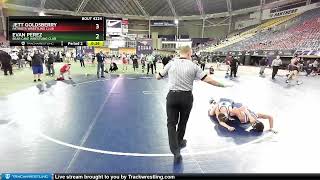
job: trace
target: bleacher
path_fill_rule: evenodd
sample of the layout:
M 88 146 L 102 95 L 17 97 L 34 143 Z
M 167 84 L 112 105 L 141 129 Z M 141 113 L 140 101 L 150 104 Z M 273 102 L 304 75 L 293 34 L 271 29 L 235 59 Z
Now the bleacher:
M 292 24 L 285 28 L 280 30 L 276 28 L 262 31 L 258 32 L 254 35 L 242 41 L 228 46 L 223 48 L 218 48 L 215 50 L 228 51 L 261 50 L 282 50 L 297 49 L 302 50 L 306 49 L 319 50 L 320 48 L 320 16 L 319 9 L 315 9 L 307 12 L 290 20 Z M 280 25 L 279 21 L 276 25 Z
M 254 28 L 244 32 L 239 35 L 234 36 L 230 37 L 223 41 L 218 45 L 214 44 L 208 45 L 210 46 L 204 47 L 202 49 L 202 51 L 212 51 L 228 47 L 233 45 L 234 44 L 241 44 L 244 40 L 249 39 L 254 36 L 258 33 L 263 32 L 273 27 L 281 24 L 288 21 L 297 16 L 296 14 L 294 15 L 293 15 L 282 17 L 277 18 L 269 20 L 266 22 Z

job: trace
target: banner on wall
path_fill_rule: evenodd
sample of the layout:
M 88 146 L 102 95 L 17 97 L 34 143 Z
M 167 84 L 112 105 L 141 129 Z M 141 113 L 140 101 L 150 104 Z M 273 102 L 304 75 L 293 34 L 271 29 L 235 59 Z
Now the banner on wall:
M 297 13 L 298 9 L 299 8 L 294 8 L 296 9 L 291 9 L 278 12 L 272 13 L 270 15 L 271 18 L 273 18 L 285 16 L 290 15 L 296 13 Z
M 126 35 L 127 33 L 128 35 L 128 23 L 129 25 L 128 19 L 123 19 L 122 22 L 122 33 Z
M 146 54 L 151 54 L 153 52 L 152 43 L 152 39 L 138 39 L 137 42 L 136 51 L 137 55 Z

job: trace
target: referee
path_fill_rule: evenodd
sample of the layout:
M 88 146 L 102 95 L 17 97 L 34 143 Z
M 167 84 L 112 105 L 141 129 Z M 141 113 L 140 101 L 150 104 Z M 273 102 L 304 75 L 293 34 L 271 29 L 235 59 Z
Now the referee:
M 180 48 L 180 57 L 170 62 L 165 66 L 163 70 L 156 75 L 156 77 L 159 81 L 162 77 L 168 76 L 169 90 L 167 97 L 166 107 L 167 115 L 167 123 L 169 142 L 170 149 L 174 156 L 174 162 L 178 163 L 183 159 L 180 153 L 180 149 L 185 147 L 187 142 L 185 139 L 183 139 L 185 133 L 186 127 L 190 112 L 192 108 L 193 102 L 193 96 L 192 92 L 193 86 L 193 82 L 196 78 L 201 80 L 212 85 L 220 87 L 227 87 L 211 78 L 198 66 L 192 62 L 192 50 L 189 46 L 185 46 Z M 178 123 L 178 129 L 175 128 Z

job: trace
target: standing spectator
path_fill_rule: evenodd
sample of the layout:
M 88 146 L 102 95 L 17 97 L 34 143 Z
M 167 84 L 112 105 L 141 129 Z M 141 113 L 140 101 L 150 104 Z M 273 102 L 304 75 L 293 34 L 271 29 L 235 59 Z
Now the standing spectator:
M 19 52 L 18 55 L 18 60 L 17 61 L 19 70 L 21 68 L 23 68 L 23 59 L 22 52 Z
M 80 62 L 81 67 L 85 67 L 84 56 L 85 55 L 81 52 L 78 54 L 78 58 Z
M 105 56 L 102 51 L 99 51 L 101 52 L 96 55 L 97 59 L 97 64 L 98 62 L 97 67 L 97 77 L 100 78 L 100 70 L 101 72 L 101 78 L 105 78 L 104 73 L 104 66 Z
M 54 64 L 55 58 L 53 52 L 50 51 L 48 57 L 48 68 L 47 66 L 48 69 L 49 75 L 54 76 L 55 75 Z
M 279 68 L 282 64 L 282 60 L 281 60 L 279 55 L 276 57 L 277 58 L 273 60 L 271 65 L 273 69 L 272 74 L 272 79 L 274 80 L 275 79 L 275 75 L 276 75 L 279 69 Z
M 65 58 L 67 62 L 71 62 L 71 57 L 72 59 L 71 52 L 69 51 L 67 51 L 65 55 Z
M 233 58 L 232 57 L 230 64 L 230 77 L 231 79 L 233 75 L 234 79 L 236 77 L 238 76 L 236 76 L 239 64 L 240 63 L 237 57 Z
M 93 54 L 95 53 L 91 54 L 91 57 L 92 65 L 94 65 L 96 56 Z
M 168 63 L 162 71 L 156 77 L 158 80 L 168 75 L 169 92 L 167 96 L 166 108 L 167 116 L 167 125 L 169 141 L 170 150 L 174 156 L 174 162 L 179 163 L 182 159 L 180 152 L 182 148 L 186 147 L 187 142 L 184 138 L 187 123 L 193 104 L 193 96 L 192 91 L 193 87 L 193 83 L 196 78 L 215 86 L 226 87 L 222 84 L 214 80 L 210 77 L 198 66 L 194 64 L 191 60 L 192 50 L 189 46 L 185 46 L 180 49 L 180 58 Z
M 221 57 L 217 57 L 217 68 L 216 66 L 217 70 L 220 70 L 221 65 L 221 61 L 223 61 L 219 58 Z
M 141 55 L 141 59 L 140 57 L 141 61 L 140 59 L 142 68 L 142 73 L 144 73 L 146 62 L 146 60 L 145 55 L 144 57 L 142 53 Z
M 27 62 L 28 62 L 30 67 L 32 67 L 31 63 L 32 59 L 31 56 L 31 52 L 27 52 L 25 55 L 25 58 Z
M 314 60 L 314 62 L 312 64 L 312 74 L 315 75 L 317 74 L 319 70 L 318 71 L 319 67 L 319 59 L 318 59 Z
M 228 55 L 227 57 L 226 55 L 225 61 L 226 67 L 227 65 L 226 77 L 230 76 L 229 75 L 230 67 L 231 62 L 233 58 L 232 55 Z
M 60 57 L 60 52 L 58 52 L 60 51 L 56 52 L 56 62 L 61 62 L 60 59 L 61 55 Z
M 267 59 L 268 58 L 264 57 L 259 61 L 260 69 L 260 73 L 259 71 L 260 76 L 264 76 L 264 72 L 267 65 Z
M 71 56 L 72 60 L 76 63 L 76 56 L 74 52 L 71 52 Z
M 133 58 L 132 62 L 133 60 L 133 68 L 135 72 L 137 68 L 138 70 L 138 59 L 137 55 L 134 55 Z
M 17 64 L 18 63 L 18 59 L 19 59 L 16 51 L 14 51 L 10 54 L 11 58 L 12 64 Z
M 155 72 L 156 74 L 157 72 L 156 66 L 157 64 L 158 58 L 160 58 L 160 57 L 158 54 L 156 57 L 155 55 L 153 61 L 153 65 Z
M 206 61 L 207 57 L 206 56 L 202 56 L 201 58 L 200 56 L 200 66 L 203 71 L 204 71 L 206 62 L 207 60 Z
M 13 75 L 11 60 L 11 57 L 7 52 L 3 51 L 0 50 L 0 59 L 2 66 L 2 67 L 4 71 L 4 75 L 7 76 L 8 74 L 8 70 L 11 76 L 12 75 Z
M 123 68 L 123 72 L 125 68 L 127 72 L 128 60 L 127 56 L 125 54 L 124 53 L 122 57 Z
M 39 82 L 40 80 L 41 82 L 41 76 L 43 73 L 43 60 L 39 52 L 39 50 L 34 50 L 34 55 L 32 57 L 32 61 L 31 63 L 34 76 L 34 82 L 36 82 L 37 77 Z
M 150 68 L 153 75 L 154 73 L 153 72 L 153 68 L 154 56 L 151 54 L 149 54 L 146 59 L 147 59 L 147 74 L 149 74 L 149 73 Z

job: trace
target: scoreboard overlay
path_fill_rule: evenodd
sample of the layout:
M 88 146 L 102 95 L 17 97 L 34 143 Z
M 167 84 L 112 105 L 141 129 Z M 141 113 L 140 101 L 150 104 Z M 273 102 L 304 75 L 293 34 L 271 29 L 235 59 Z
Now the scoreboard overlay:
M 84 46 L 88 45 L 88 41 L 93 42 L 100 42 L 105 40 L 105 22 L 103 17 L 99 16 L 37 16 L 33 17 L 21 16 L 11 16 L 7 18 L 8 27 L 8 32 L 7 36 L 11 46 Z M 100 43 L 93 43 L 98 44 Z

